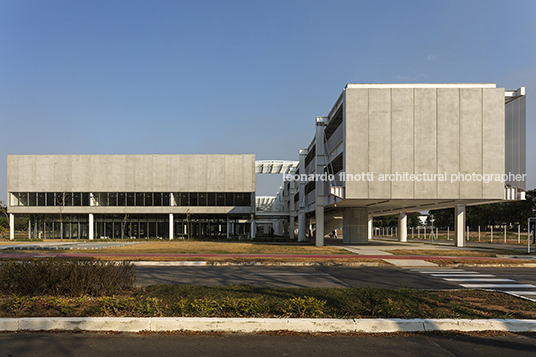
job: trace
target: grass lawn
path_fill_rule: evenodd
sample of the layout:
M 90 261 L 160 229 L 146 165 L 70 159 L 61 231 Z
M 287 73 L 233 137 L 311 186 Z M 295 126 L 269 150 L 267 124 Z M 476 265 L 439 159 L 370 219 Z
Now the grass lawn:
M 111 316 L 116 317 L 141 316 L 230 317 L 304 317 L 337 318 L 508 318 L 536 319 L 536 303 L 497 292 L 490 292 L 474 290 L 444 291 L 430 291 L 407 289 L 339 288 L 261 288 L 246 286 L 213 287 L 181 285 L 158 285 L 133 290 L 126 295 L 97 297 L 54 297 L 50 296 L 30 297 L 7 295 L 0 296 L 0 317 L 75 316 Z
M 318 247 L 310 245 L 300 245 L 280 244 L 258 243 L 217 242 L 183 241 L 176 241 L 174 242 L 149 242 L 119 247 L 99 249 L 93 252 L 101 253 L 156 254 L 163 254 L 167 253 L 178 254 L 303 254 L 307 255 L 344 254 L 354 254 L 341 248 L 328 246 Z M 88 250 L 69 250 L 70 253 L 88 253 Z

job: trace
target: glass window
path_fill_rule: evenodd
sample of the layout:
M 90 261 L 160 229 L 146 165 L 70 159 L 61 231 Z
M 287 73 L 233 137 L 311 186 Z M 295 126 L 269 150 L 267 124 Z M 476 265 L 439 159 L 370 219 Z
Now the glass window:
M 207 206 L 207 194 L 205 193 L 198 193 L 198 206 Z
M 168 193 L 162 193 L 162 201 L 163 199 L 162 204 L 164 206 L 170 206 L 170 194 Z
M 162 206 L 162 194 L 160 193 L 154 193 L 154 206 Z
M 38 193 L 37 194 L 37 205 L 40 206 L 45 206 L 46 204 L 46 197 L 45 193 L 41 192 L 40 192 Z
M 89 193 L 85 192 L 83 193 L 81 193 L 82 202 L 82 206 L 90 206 L 90 197 Z
M 136 193 L 136 198 L 135 205 L 138 206 L 144 206 L 144 195 L 145 194 L 137 192 L 139 193 Z
M 147 193 L 145 193 L 145 203 L 144 205 L 149 207 L 153 206 L 153 194 L 149 192 Z
M 36 206 L 36 196 L 37 194 L 33 192 L 31 193 L 29 193 L 28 201 L 28 205 L 31 206 Z
M 117 206 L 117 193 L 113 192 L 109 192 L 111 193 L 108 193 L 109 205 L 110 206 Z
M 190 196 L 189 205 L 190 206 L 198 206 L 198 194 L 196 193 L 191 192 L 189 195 Z
M 129 206 L 134 206 L 135 204 L 135 193 L 131 192 L 127 192 L 129 193 L 126 193 L 126 205 Z
M 241 193 L 235 193 L 235 205 L 238 206 L 243 206 L 243 194 Z
M 225 194 L 223 193 L 216 193 L 216 205 L 219 206 L 225 206 Z
M 179 206 L 189 206 L 189 194 L 185 192 L 181 193 L 180 194 L 180 199 Z
M 76 192 L 72 194 L 73 198 L 73 206 L 81 206 L 81 193 L 77 192 Z
M 227 193 L 225 194 L 226 198 L 225 206 L 233 206 L 235 205 L 234 200 L 234 193 Z
M 120 206 L 124 206 L 126 205 L 125 201 L 126 197 L 126 194 L 124 192 L 121 192 L 117 193 L 117 205 Z
M 73 194 L 70 192 L 65 192 L 67 193 L 63 193 L 63 198 L 65 207 L 66 206 L 72 206 L 73 204 Z
M 207 193 L 207 206 L 216 206 L 216 193 L 212 192 L 208 192 L 210 193 Z
M 55 206 L 55 197 L 54 193 L 48 192 L 46 194 L 46 206 Z
M 28 193 L 18 193 L 18 205 L 21 206 L 27 206 L 28 204 Z

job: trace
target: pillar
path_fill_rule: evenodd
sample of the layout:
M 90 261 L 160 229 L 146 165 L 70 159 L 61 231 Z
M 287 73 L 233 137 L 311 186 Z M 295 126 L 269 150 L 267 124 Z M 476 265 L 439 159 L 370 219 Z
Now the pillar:
M 327 203 L 326 187 L 330 184 L 325 180 L 316 180 L 315 197 L 315 221 L 316 223 L 315 246 L 324 246 L 324 207 Z M 316 150 L 315 154 L 316 170 L 317 175 L 320 174 L 324 174 L 328 159 L 326 154 L 324 138 L 324 133 L 328 118 L 326 117 L 316 117 L 316 127 L 315 144 Z
M 465 234 L 464 234 L 466 218 L 466 214 L 465 205 L 461 204 L 456 206 L 455 209 L 455 246 L 462 247 L 465 245 Z
M 231 225 L 229 218 L 229 216 L 227 216 L 227 239 L 230 239 Z
M 31 239 L 31 214 L 28 220 L 28 239 L 32 240 Z
M 173 240 L 174 238 L 174 216 L 171 212 L 169 215 L 169 240 Z
M 304 213 L 300 213 L 298 216 L 298 241 L 305 241 L 306 233 L 306 222 L 305 215 Z
M 305 187 L 306 181 L 300 179 L 298 188 L 299 192 L 298 215 L 298 241 L 306 241 L 306 232 L 307 226 L 306 228 L 305 205 Z M 299 152 L 299 167 L 302 173 L 305 172 L 305 159 L 307 155 L 308 151 L 307 149 L 301 149 Z
M 398 218 L 398 238 L 399 242 L 407 242 L 407 217 L 406 212 L 400 212 Z
M 255 216 L 252 213 L 251 218 L 251 239 L 255 238 L 256 228 Z
M 89 232 L 88 236 L 89 240 L 93 240 L 94 238 L 94 218 L 93 214 L 90 213 L 89 216 L 89 224 L 88 230 L 89 228 Z M 139 230 L 138 231 L 139 233 Z
M 289 221 L 289 237 L 290 239 L 294 239 L 295 238 L 294 231 L 295 222 L 295 218 L 294 216 L 290 216 Z
M 14 240 L 14 216 L 11 212 L 9 215 L 10 237 L 10 240 Z
M 372 239 L 373 223 L 373 218 L 372 216 L 368 216 L 368 240 Z
M 316 229 L 315 240 L 315 245 L 318 246 L 323 246 L 324 244 L 324 206 L 322 205 L 318 205 L 316 206 L 315 215 Z
M 343 243 L 348 244 L 368 244 L 368 212 L 367 208 L 346 208 L 343 212 Z

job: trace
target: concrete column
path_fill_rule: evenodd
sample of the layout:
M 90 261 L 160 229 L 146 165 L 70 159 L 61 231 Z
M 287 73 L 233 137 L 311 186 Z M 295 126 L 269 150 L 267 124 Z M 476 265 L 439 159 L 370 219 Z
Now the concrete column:
M 466 218 L 466 212 L 465 205 L 462 204 L 455 207 L 455 218 L 454 216 L 455 222 L 455 246 L 461 247 L 465 246 L 465 234 L 464 234 Z
M 343 243 L 348 244 L 364 244 L 368 243 L 368 212 L 367 208 L 346 208 L 343 212 Z
M 317 205 L 316 207 L 315 216 L 316 228 L 315 241 L 315 245 L 318 246 L 323 246 L 324 244 L 324 206 L 322 205 Z
M 31 239 L 31 215 L 30 218 L 28 220 L 28 239 Z
M 298 208 L 299 206 L 298 215 L 298 241 L 305 241 L 306 237 L 306 229 L 305 206 L 305 184 L 306 184 L 305 180 L 300 180 L 298 190 L 299 188 L 299 199 Z M 307 149 L 301 149 L 299 152 L 299 166 L 300 174 L 305 173 L 305 159 L 307 155 L 308 151 Z
M 298 241 L 305 241 L 306 233 L 306 220 L 305 215 L 304 213 L 300 213 L 298 217 Z
M 373 218 L 372 216 L 368 216 L 368 240 L 372 239 L 373 222 Z
M 407 217 L 406 212 L 400 212 L 398 218 L 398 238 L 399 242 L 407 242 Z
M 324 180 L 316 180 L 315 199 L 315 207 L 316 236 L 315 245 L 318 246 L 324 246 L 324 207 L 327 203 L 327 195 L 325 191 L 326 186 L 328 183 Z M 324 132 L 328 119 L 327 117 L 316 117 L 316 127 L 315 144 L 316 150 L 315 154 L 316 168 L 316 174 L 320 175 L 324 174 L 328 159 L 327 160 L 324 139 Z
M 294 216 L 290 216 L 289 219 L 289 237 L 290 239 L 294 239 L 295 238 L 294 231 L 295 222 L 295 218 Z
M 90 213 L 89 216 L 89 232 L 88 236 L 89 240 L 93 240 L 94 238 L 94 219 L 93 214 Z
M 174 217 L 172 213 L 170 213 L 169 216 L 169 240 L 173 240 L 174 236 Z
M 230 223 L 229 216 L 227 216 L 227 239 L 230 239 L 231 224 Z
M 251 237 L 252 239 L 255 238 L 256 230 L 256 226 L 255 217 L 252 213 L 251 218 Z
M 14 216 L 11 212 L 9 215 L 10 237 L 10 240 L 14 240 Z

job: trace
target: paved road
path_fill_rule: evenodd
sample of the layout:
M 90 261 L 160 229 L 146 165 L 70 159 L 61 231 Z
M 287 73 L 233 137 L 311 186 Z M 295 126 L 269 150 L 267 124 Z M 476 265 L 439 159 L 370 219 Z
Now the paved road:
M 211 285 L 209 286 L 240 284 L 267 287 L 358 287 L 397 288 L 403 287 L 421 289 L 488 289 L 506 291 L 532 299 L 536 299 L 536 268 L 449 268 L 445 267 L 429 268 L 363 267 L 294 267 L 252 266 L 205 266 L 195 267 L 185 266 L 151 267 L 137 266 L 136 270 L 139 285 L 168 284 Z
M 84 333 L 75 334 L 67 333 L 0 333 L 1 356 L 76 356 L 80 357 L 109 356 L 119 357 L 128 356 L 233 356 L 258 356 L 262 357 L 285 356 L 440 356 L 502 357 L 515 355 L 516 357 L 533 356 L 536 350 L 536 335 L 512 335 L 493 337 L 474 337 L 459 335 L 421 335 L 408 337 L 396 336 L 281 336 L 230 334 L 220 335 L 198 335 L 184 336 L 178 335 L 106 334 Z

